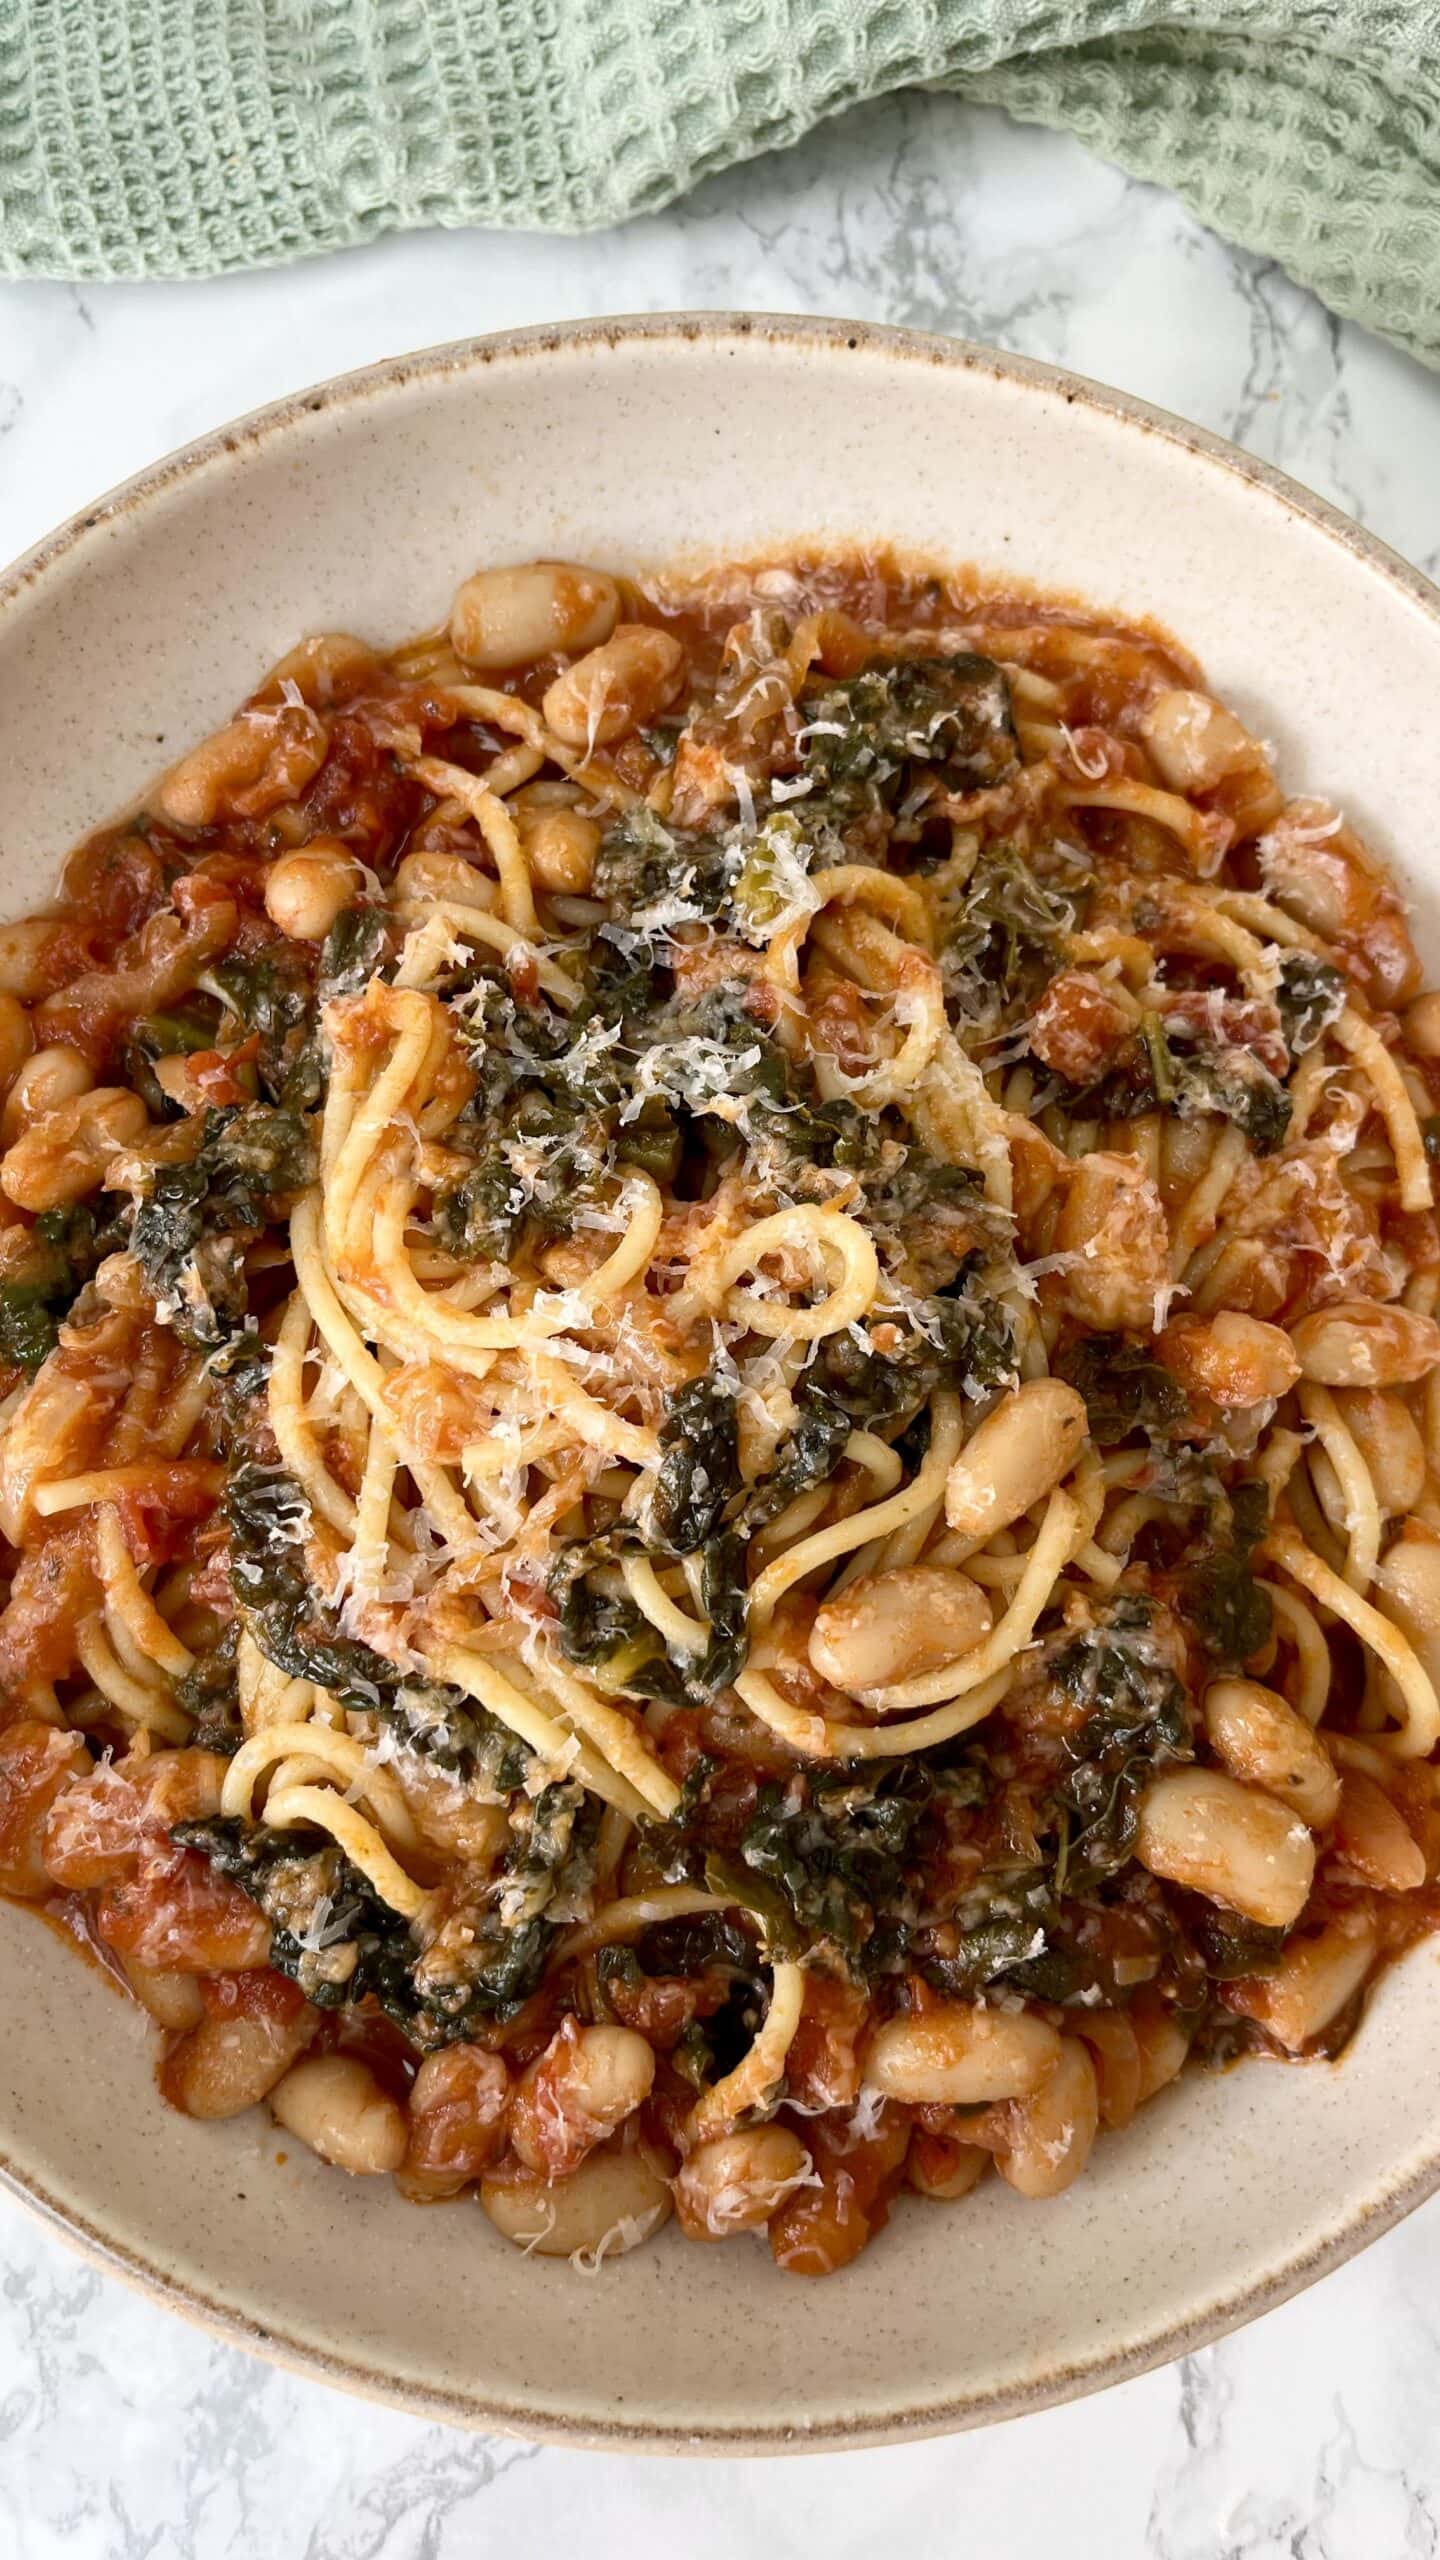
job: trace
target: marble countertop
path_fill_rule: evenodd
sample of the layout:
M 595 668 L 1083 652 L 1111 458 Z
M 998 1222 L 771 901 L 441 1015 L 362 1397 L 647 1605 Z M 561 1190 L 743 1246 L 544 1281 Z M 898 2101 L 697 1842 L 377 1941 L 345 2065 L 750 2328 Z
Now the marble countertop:
M 251 2362 L 92 2271 L 9 2200 L 0 2199 L 0 2552 L 8 2560 L 465 2560 L 510 2540 L 610 2560 L 662 2535 L 694 2560 L 868 2555 L 880 2542 L 930 2560 L 962 2550 L 994 2560 L 1430 2560 L 1440 2547 L 1440 2199 L 1310 2293 L 1215 2348 L 1081 2404 L 936 2445 L 787 2462 L 655 2465 L 474 2438 L 356 2403 Z M 1128 182 L 1069 142 L 945 100 L 913 97 L 840 119 L 797 150 L 709 184 L 682 209 L 591 241 L 430 234 L 284 272 L 197 285 L 0 285 L 0 560 L 151 458 L 259 402 L 378 356 L 500 326 L 620 310 L 744 307 L 870 317 L 982 338 L 1116 382 L 1237 439 L 1330 497 L 1434 575 L 1440 571 L 1440 379 L 1323 309 L 1270 263 L 1228 249 L 1160 192 Z

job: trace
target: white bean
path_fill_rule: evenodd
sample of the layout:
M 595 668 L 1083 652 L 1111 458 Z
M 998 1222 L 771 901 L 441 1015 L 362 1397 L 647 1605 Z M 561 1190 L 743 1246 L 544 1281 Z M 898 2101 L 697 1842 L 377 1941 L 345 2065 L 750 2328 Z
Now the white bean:
M 0 992 L 0 1090 L 9 1088 L 34 1049 L 34 1035 L 29 1013 L 16 995 Z
M 1081 1452 L 1088 1430 L 1086 1407 L 1075 1389 L 1059 1379 L 1041 1378 L 1024 1383 L 986 1417 L 950 1468 L 946 1490 L 947 1524 L 968 1538 L 983 1540 L 1013 1522 L 1058 1484 Z
M 937 2201 L 958 2201 L 975 2189 L 990 2164 L 991 2152 L 978 2146 L 918 2132 L 912 2140 L 906 2163 L 906 2182 L 913 2191 Z
M 1408 1892 L 1424 1884 L 1427 1872 L 1425 1854 L 1396 1805 L 1378 1782 L 1359 1769 L 1351 1769 L 1343 1778 L 1333 1846 L 1349 1867 L 1367 1883 L 1384 1892 Z
M 1071 1258 L 1058 1282 L 1064 1307 L 1081 1323 L 1096 1330 L 1152 1331 L 1158 1298 L 1169 1286 L 1170 1230 L 1157 1185 L 1141 1158 L 1096 1149 L 1068 1167 L 1065 1194 L 1054 1232 L 1054 1250 Z
M 1200 691 L 1177 689 L 1160 694 L 1140 718 L 1140 733 L 1163 780 L 1174 791 L 1188 794 L 1212 789 L 1230 775 L 1265 765 L 1264 750 L 1228 709 Z
M 360 886 L 360 872 L 354 857 L 340 843 L 318 838 L 310 844 L 273 862 L 265 878 L 264 896 L 267 915 L 287 938 L 315 942 L 322 941 L 339 915 L 351 903 Z
M 1083 2042 L 1068 2036 L 1062 2039 L 1059 2057 L 1040 2087 L 1008 2108 L 1009 2136 L 995 2156 L 999 2174 L 1018 2192 L 1034 2200 L 1056 2196 L 1076 2180 L 1087 2164 L 1099 2126 L 1099 2093 L 1094 2065 Z
M 818 1611 L 810 1636 L 809 1657 L 813 1668 L 842 1691 L 857 1696 L 939 1667 L 969 1650 L 991 1630 L 992 1610 L 984 1591 L 957 1569 L 920 1565 L 895 1568 L 854 1582 Z
M 271 668 L 251 698 L 258 703 L 286 700 L 286 686 L 293 686 L 310 707 L 326 708 L 360 690 L 378 671 L 377 656 L 367 643 L 347 633 L 320 633 L 301 641 Z
M 1218 1758 L 1233 1777 L 1292 1806 L 1306 1823 L 1323 1826 L 1333 1820 L 1340 1801 L 1340 1783 L 1333 1762 L 1313 1730 L 1278 1693 L 1258 1682 L 1238 1677 L 1214 1681 L 1205 1694 L 1204 1713 L 1207 1735 Z
M 56 936 L 61 928 L 57 919 L 40 917 L 0 925 L 0 992 L 32 1001 L 50 991 L 52 980 L 47 960 Z
M 1406 1043 L 1417 1056 L 1428 1059 L 1440 1057 L 1440 991 L 1433 990 L 1419 996 L 1406 1008 L 1402 1018 Z
M 656 2055 L 646 2039 L 630 2028 L 607 2025 L 581 2027 L 568 2017 L 544 2052 L 523 2072 L 513 2096 L 509 2134 L 516 2156 L 529 2168 L 562 2178 L 642 2104 L 653 2086 Z
M 200 827 L 237 814 L 257 814 L 299 794 L 324 760 L 328 734 L 313 712 L 286 709 L 245 712 L 195 747 L 173 767 L 154 790 L 155 809 L 179 825 Z
M 481 2183 L 480 2200 L 488 2219 L 512 2244 L 539 2256 L 567 2257 L 584 2250 L 594 2263 L 623 2255 L 650 2237 L 668 2219 L 672 2209 L 671 2191 L 658 2168 L 643 2150 L 610 2146 L 594 2152 L 569 2176 L 553 2183 L 537 2172 L 485 2176 Z
M 1299 1377 L 1300 1365 L 1287 1334 L 1280 1327 L 1240 1312 L 1224 1309 L 1209 1319 L 1183 1315 L 1167 1325 L 1157 1345 L 1165 1365 L 1187 1389 L 1222 1405 L 1245 1408 L 1283 1396 Z
M 51 1111 L 92 1091 L 95 1077 L 87 1061 L 78 1051 L 67 1046 L 48 1046 L 31 1055 L 19 1069 L 0 1115 L 0 1142 L 9 1147 L 20 1134 Z
M 1426 1375 L 1440 1359 L 1440 1324 L 1401 1306 L 1365 1300 L 1342 1301 L 1301 1318 L 1290 1336 L 1304 1376 L 1316 1383 L 1337 1388 L 1382 1388 L 1415 1382 Z
M 601 647 L 593 649 L 553 681 L 543 697 L 542 710 L 547 725 L 564 744 L 578 750 L 611 743 L 655 716 L 676 695 L 685 675 L 685 652 L 673 635 L 648 625 L 624 624 Z
M 203 1997 L 197 1977 L 139 1963 L 123 1957 L 120 1962 L 126 1981 L 137 2000 L 162 2027 L 173 2033 L 185 2032 L 199 2025 L 205 2014 Z
M 573 895 L 585 893 L 590 887 L 602 833 L 595 821 L 576 809 L 560 806 L 515 809 L 516 820 L 527 862 L 536 885 L 546 892 Z
M 880 2027 L 871 2044 L 864 2064 L 863 2083 L 890 2099 L 909 2104 L 979 2104 L 1023 2095 L 1038 2087 L 1057 2060 L 1059 2040 L 1054 2029 L 1034 2015 L 946 2003 L 913 2016 L 896 2017 Z
M 1096 2073 L 1101 2124 L 1118 2130 L 1131 2120 L 1140 2102 L 1143 2074 L 1140 2039 L 1131 2020 L 1121 2013 L 1102 2011 L 1077 2014 L 1073 2028 L 1089 2048 Z
M 559 562 L 537 562 L 510 567 L 481 570 L 460 586 L 451 612 L 450 633 L 456 653 L 471 667 L 498 669 L 525 665 L 547 655 L 588 650 L 609 638 L 618 620 L 620 599 L 615 581 L 604 573 Z
M 369 2066 L 357 2057 L 337 2053 L 311 2057 L 295 2065 L 271 2092 L 270 2105 L 277 2122 L 326 2162 L 353 2174 L 380 2174 L 400 2168 L 407 2146 L 406 2118 L 398 2105 L 384 2093 Z
M 421 2064 L 409 2094 L 407 2155 L 401 2176 L 402 2190 L 413 2201 L 437 2201 L 454 2195 L 491 2165 L 504 2147 L 510 2094 L 510 2075 L 501 2055 L 469 2043 L 458 2043 L 429 2054 Z
M 1188 2056 L 1190 2037 L 1169 2009 L 1157 2001 L 1145 2009 L 1138 2004 L 1131 2015 L 1139 2053 L 1140 2075 L 1135 2104 L 1142 2105 L 1177 2078 Z
M 182 2112 L 203 2121 L 223 2120 L 245 2112 L 272 2091 L 319 2026 L 317 2012 L 303 2004 L 281 2010 L 234 2010 L 205 2015 L 189 2032 L 181 2035 L 160 2066 L 158 2077 L 162 2095 Z
M 0 1190 L 18 1206 L 37 1213 L 68 1204 L 97 1187 L 112 1156 L 139 1138 L 150 1125 L 141 1097 L 124 1088 L 101 1088 L 53 1108 L 21 1134 L 0 1159 Z
M 810 2156 L 796 2134 L 782 2126 L 772 2124 L 734 2132 L 703 2143 L 686 2159 L 672 2185 L 680 2225 L 690 2238 L 719 2241 L 740 2230 L 755 2228 L 767 2222 L 780 2203 L 811 2176 Z
M 1263 1925 L 1285 1927 L 1298 1918 L 1308 1896 L 1315 1866 L 1315 1847 L 1307 1827 L 1272 1798 L 1210 1769 L 1187 1768 L 1168 1772 L 1152 1782 L 1141 1799 L 1134 1855 L 1151 1872 L 1232 1908 Z

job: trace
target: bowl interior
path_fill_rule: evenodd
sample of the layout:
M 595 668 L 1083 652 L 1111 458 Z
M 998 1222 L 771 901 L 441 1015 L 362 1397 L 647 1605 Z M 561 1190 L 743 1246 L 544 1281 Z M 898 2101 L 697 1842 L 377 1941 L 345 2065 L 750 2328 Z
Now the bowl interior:
M 1275 745 L 1283 778 L 1333 795 L 1394 862 L 1423 911 L 1440 905 L 1431 816 L 1440 799 L 1440 618 L 1422 585 L 1314 506 L 1201 439 L 1089 388 L 978 352 L 820 324 L 712 322 L 542 333 L 421 358 L 292 403 L 119 493 L 0 583 L 0 906 L 12 914 L 46 894 L 62 850 L 223 714 L 295 636 L 329 624 L 391 639 L 441 618 L 457 579 L 481 561 L 559 554 L 617 567 L 879 540 L 1163 621 L 1200 658 L 1217 690 Z M 991 2181 L 962 2209 L 909 2206 L 843 2279 L 818 2287 L 779 2277 L 762 2248 L 694 2249 L 670 2237 L 587 2280 L 506 2248 L 471 2204 L 423 2212 L 322 2169 L 258 2117 L 215 2129 L 172 2116 L 153 2093 L 139 2021 L 30 1914 L 0 1909 L 0 2160 L 19 2184 L 115 2261 L 259 2345 L 372 2389 L 483 2424 L 678 2447 L 874 2440 L 1033 2406 L 1175 2352 L 1296 2285 L 1375 2232 L 1440 2179 L 1440 1986 L 1425 1948 L 1389 1978 L 1343 2064 L 1188 2080 L 1099 2148 L 1086 2179 L 1058 2202 L 1031 2207 Z

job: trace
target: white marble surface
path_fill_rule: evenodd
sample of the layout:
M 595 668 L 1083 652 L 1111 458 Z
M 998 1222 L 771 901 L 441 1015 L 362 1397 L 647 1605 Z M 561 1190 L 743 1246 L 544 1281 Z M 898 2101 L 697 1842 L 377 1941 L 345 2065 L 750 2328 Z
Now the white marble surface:
M 513 2542 L 605 2560 L 660 2541 L 696 2560 L 905 2550 L 919 2560 L 1050 2560 L 1430 2560 L 1440 2546 L 1440 2200 L 1325 2284 L 1219 2347 L 1091 2401 L 945 2444 L 781 2463 L 661 2466 L 484 2441 L 355 2404 L 222 2349 L 84 2266 L 10 2202 L 0 2200 L 0 2554 L 7 2560 L 462 2560 Z M 581 243 L 443 234 L 391 243 L 309 268 L 197 286 L 0 286 L 0 559 L 158 453 L 264 399 L 384 354 L 506 324 L 618 310 L 740 306 L 866 316 L 979 336 L 1118 382 L 1237 438 L 1338 501 L 1414 560 L 1440 573 L 1440 380 L 1321 308 L 1271 265 L 1229 251 L 1159 192 L 1129 184 L 1069 143 L 942 100 L 911 99 L 842 120 L 798 151 L 712 184 L 682 210 Z

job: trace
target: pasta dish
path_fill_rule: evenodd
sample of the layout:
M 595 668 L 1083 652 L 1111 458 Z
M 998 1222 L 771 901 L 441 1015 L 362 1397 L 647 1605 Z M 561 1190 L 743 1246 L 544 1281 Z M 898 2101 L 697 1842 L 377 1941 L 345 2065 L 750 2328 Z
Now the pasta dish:
M 695 2241 L 757 2233 L 784 2270 L 823 2275 L 851 2261 L 905 2196 L 958 2201 L 992 2169 L 1023 2197 L 1051 2197 L 1186 2064 L 1337 2054 L 1383 1965 L 1440 1917 L 1440 1321 L 1440 994 L 1425 994 L 1399 893 L 1342 813 L 1282 788 L 1265 746 L 1156 632 L 879 557 L 732 567 L 642 584 L 551 561 L 479 572 L 441 628 L 389 653 L 333 632 L 293 649 L 225 725 L 70 857 L 54 911 L 0 930 L 0 1885 L 72 1933 L 156 2020 L 162 2098 L 212 2120 L 259 2104 L 323 2160 L 429 2203 L 468 2195 L 515 2246 L 594 2268 L 674 2220 Z

